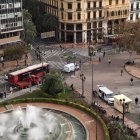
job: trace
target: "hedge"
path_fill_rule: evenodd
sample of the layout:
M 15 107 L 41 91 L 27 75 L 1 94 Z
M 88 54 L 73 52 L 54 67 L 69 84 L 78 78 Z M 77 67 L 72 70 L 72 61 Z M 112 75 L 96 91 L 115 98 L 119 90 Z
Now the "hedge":
M 61 100 L 50 98 L 25 98 L 23 99 L 18 99 L 14 100 L 6 101 L 0 103 L 0 106 L 3 106 L 9 104 L 15 104 L 25 102 L 25 103 L 32 102 L 42 102 L 53 103 L 63 105 L 65 105 L 76 108 L 77 109 L 81 110 L 85 112 L 91 116 L 97 119 L 97 120 L 102 126 L 104 130 L 105 134 L 104 133 L 105 137 L 105 140 L 110 140 L 109 133 L 108 129 L 104 122 L 99 115 L 92 110 L 82 105 L 71 102 L 65 100 Z

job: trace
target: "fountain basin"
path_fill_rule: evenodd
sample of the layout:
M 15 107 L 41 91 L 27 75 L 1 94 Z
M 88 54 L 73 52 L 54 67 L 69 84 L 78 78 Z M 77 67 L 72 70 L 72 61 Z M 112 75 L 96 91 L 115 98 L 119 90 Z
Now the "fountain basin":
M 78 119 L 67 113 L 53 109 L 36 107 L 35 106 L 27 105 L 27 107 L 25 108 L 17 107 L 15 110 L 11 111 L 7 111 L 4 113 L 0 113 L 0 140 L 49 140 L 85 140 L 87 139 L 87 135 L 85 127 L 82 124 Z

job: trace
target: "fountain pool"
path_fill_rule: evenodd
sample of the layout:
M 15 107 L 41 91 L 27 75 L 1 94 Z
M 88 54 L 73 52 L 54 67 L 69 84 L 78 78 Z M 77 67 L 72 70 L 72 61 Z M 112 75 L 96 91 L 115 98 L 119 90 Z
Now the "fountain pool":
M 51 110 L 47 108 L 41 108 L 30 105 L 26 105 L 28 106 L 25 108 L 18 107 L 14 110 L 5 112 L 4 113 L 0 113 L 0 140 L 86 140 L 87 138 L 86 131 L 84 127 L 81 122 L 71 115 L 57 110 Z

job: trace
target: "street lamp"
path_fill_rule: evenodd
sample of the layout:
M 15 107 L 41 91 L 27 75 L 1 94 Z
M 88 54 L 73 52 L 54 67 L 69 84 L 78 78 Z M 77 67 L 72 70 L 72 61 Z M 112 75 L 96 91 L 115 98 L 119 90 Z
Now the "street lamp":
M 82 81 L 82 96 L 80 96 L 84 98 L 84 83 L 86 79 L 86 78 L 83 73 L 81 75 L 80 73 L 80 78 Z
M 123 98 L 124 99 L 120 99 L 120 103 L 122 104 L 123 112 L 123 126 L 124 124 L 124 120 L 125 108 L 125 99 Z
M 80 58 L 79 63 L 79 67 L 81 71 L 81 64 L 82 62 Z

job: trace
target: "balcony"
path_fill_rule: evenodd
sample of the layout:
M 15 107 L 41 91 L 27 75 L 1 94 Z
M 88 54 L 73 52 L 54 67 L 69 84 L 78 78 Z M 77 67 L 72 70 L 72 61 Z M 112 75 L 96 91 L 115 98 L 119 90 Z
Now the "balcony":
M 105 18 L 106 20 L 110 20 L 121 19 L 128 18 L 129 14 L 129 5 L 127 4 L 123 5 L 122 7 L 122 5 L 120 6 L 106 6 L 105 11 Z M 126 11 L 126 13 L 123 12 Z
M 64 8 L 60 8 L 60 11 L 64 11 Z
M 82 9 L 81 8 L 77 8 L 76 11 L 81 11 Z

